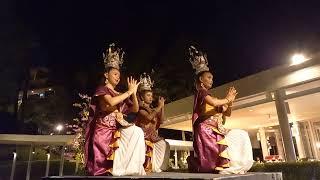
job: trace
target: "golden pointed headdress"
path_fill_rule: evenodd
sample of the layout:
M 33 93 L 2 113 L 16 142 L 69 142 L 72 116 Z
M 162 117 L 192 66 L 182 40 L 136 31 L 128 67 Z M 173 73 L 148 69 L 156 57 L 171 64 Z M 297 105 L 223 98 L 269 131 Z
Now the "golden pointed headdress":
M 111 43 L 108 48 L 106 50 L 104 54 L 103 52 L 103 57 L 105 68 L 111 68 L 109 67 L 115 68 L 119 70 L 123 62 L 123 58 L 125 53 L 124 52 L 122 49 L 122 48 L 116 46 L 115 43 Z
M 189 49 L 189 61 L 192 65 L 193 69 L 194 69 L 197 71 L 194 73 L 199 74 L 201 72 L 205 71 L 209 71 L 207 56 L 206 54 L 202 52 L 197 50 L 194 46 L 190 46 Z

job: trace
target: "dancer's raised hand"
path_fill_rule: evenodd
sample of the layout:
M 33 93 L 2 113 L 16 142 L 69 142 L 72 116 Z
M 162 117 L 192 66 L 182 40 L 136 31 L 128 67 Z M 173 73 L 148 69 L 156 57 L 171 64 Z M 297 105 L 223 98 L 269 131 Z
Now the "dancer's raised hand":
M 226 96 L 226 100 L 227 99 L 231 102 L 233 102 L 235 99 L 237 94 L 238 94 L 235 88 L 234 87 L 230 87 Z
M 165 99 L 164 98 L 160 96 L 158 100 L 158 106 L 162 108 L 163 106 L 164 108 L 165 103 Z
M 132 94 L 136 94 L 137 92 L 138 87 L 140 83 L 140 81 L 138 84 L 137 80 L 136 80 L 131 76 L 127 78 L 128 88 L 131 93 L 132 91 Z

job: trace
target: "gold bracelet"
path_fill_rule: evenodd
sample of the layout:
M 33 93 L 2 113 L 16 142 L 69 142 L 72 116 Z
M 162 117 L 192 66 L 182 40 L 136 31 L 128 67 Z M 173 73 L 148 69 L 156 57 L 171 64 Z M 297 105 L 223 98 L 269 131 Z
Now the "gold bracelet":
M 129 95 L 127 96 L 130 97 L 130 95 L 129 91 L 125 92 Z

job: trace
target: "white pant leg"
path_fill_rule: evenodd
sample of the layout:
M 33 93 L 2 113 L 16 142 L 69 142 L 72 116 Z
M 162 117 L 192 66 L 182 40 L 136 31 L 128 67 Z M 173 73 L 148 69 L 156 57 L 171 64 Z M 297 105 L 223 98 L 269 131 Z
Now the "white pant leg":
M 228 145 L 227 151 L 230 159 L 230 167 L 219 172 L 222 174 L 242 174 L 247 172 L 252 166 L 254 161 L 253 160 L 253 156 L 252 147 L 248 133 L 246 131 L 238 129 L 233 129 L 228 132 L 228 133 L 225 138 Z
M 135 175 L 144 175 L 146 174 L 144 169 L 143 164 L 145 160 L 145 152 L 146 150 L 144 138 L 144 134 L 142 129 L 134 125 L 129 127 L 120 129 L 120 139 L 118 140 L 119 148 L 115 151 L 115 155 L 113 163 L 113 168 L 112 173 L 114 176 Z
M 155 143 L 154 143 L 152 159 L 152 171 L 155 172 L 161 172 L 167 170 L 169 162 L 170 150 L 170 148 L 169 143 L 164 140 L 162 140 Z

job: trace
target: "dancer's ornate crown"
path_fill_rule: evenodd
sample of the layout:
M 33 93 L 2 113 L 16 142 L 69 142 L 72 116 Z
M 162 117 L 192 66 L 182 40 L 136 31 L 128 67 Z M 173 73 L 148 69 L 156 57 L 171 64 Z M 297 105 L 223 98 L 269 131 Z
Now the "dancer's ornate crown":
M 152 90 L 153 84 L 154 86 L 154 81 L 151 80 L 150 76 L 145 73 L 144 72 L 141 76 L 140 74 L 140 80 L 139 91 L 146 90 Z
M 197 50 L 194 46 L 190 46 L 189 49 L 189 56 L 190 54 L 189 60 L 192 65 L 193 69 L 194 69 L 197 71 L 194 73 L 199 74 L 201 72 L 205 71 L 209 71 L 209 67 L 207 66 L 208 64 L 207 55 L 203 53 L 202 52 Z
M 103 57 L 105 68 L 110 68 L 110 67 L 118 69 L 120 69 L 121 66 L 123 62 L 123 57 L 125 53 L 124 52 L 120 47 L 116 47 L 116 46 L 113 42 L 112 45 L 111 43 L 107 49 L 106 50 L 104 54 L 103 52 Z

